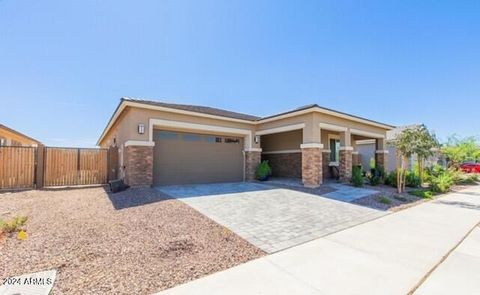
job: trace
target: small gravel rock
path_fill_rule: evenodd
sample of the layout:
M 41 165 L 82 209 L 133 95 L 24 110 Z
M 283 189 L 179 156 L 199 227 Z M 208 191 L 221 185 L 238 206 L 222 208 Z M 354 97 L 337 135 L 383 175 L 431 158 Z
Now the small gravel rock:
M 8 212 L 9 217 L 16 215 L 25 215 L 29 217 L 26 227 L 29 237 L 25 242 L 12 238 L 0 237 L 0 279 L 54 268 L 59 272 L 51 294 L 150 294 L 245 262 L 264 255 L 263 251 L 181 202 L 167 197 L 150 188 L 132 189 L 112 195 L 106 192 L 104 188 L 87 188 L 83 189 L 26 191 L 8 194 L 0 194 L 0 212 Z

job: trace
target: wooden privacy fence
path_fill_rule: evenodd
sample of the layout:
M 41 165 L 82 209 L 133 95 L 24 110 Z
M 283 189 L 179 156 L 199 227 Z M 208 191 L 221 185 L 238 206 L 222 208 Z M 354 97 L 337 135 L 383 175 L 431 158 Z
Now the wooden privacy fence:
M 103 184 L 116 175 L 116 173 L 109 173 L 109 166 L 111 166 L 110 170 L 116 171 L 116 163 L 110 161 L 116 158 L 111 156 L 108 149 L 66 148 L 38 146 L 38 148 L 32 147 L 0 147 L 0 189 L 37 188 L 45 186 L 64 186 L 98 184 Z
M 36 148 L 32 147 L 14 147 L 0 146 L 0 188 L 12 189 L 13 188 L 33 188 L 35 179 L 35 166 Z
M 108 149 L 92 149 L 70 148 L 56 148 L 46 147 L 44 155 L 44 186 L 59 186 L 76 185 L 101 184 L 107 182 L 107 173 Z

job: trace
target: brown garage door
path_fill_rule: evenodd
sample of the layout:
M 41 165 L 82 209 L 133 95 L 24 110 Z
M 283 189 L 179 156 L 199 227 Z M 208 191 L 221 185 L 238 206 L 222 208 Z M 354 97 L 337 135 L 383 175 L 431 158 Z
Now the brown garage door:
M 184 184 L 243 181 L 243 156 L 242 151 L 243 143 L 243 139 L 235 137 L 211 135 L 158 130 L 154 130 L 154 139 L 155 143 L 154 154 L 154 184 L 159 185 Z

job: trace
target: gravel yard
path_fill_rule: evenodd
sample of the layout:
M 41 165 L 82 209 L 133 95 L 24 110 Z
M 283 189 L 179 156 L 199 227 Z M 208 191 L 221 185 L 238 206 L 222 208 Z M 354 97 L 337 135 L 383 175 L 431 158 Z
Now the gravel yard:
M 0 218 L 8 218 L 17 215 L 25 215 L 29 218 L 26 225 L 28 239 L 22 242 L 14 237 L 2 238 L 0 242 L 0 278 L 56 268 L 58 272 L 53 294 L 148 294 L 216 272 L 264 255 L 262 251 L 196 211 L 180 201 L 166 198 L 154 189 L 133 189 L 113 195 L 108 195 L 103 188 L 85 188 L 81 189 L 30 191 L 0 194 Z

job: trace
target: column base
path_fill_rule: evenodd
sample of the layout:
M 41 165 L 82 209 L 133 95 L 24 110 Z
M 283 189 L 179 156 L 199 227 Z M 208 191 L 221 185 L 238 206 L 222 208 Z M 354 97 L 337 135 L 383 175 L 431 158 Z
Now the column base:
M 311 147 L 302 148 L 302 181 L 305 187 L 310 188 L 315 188 L 320 186 L 323 182 L 322 175 L 322 155 L 321 148 Z

